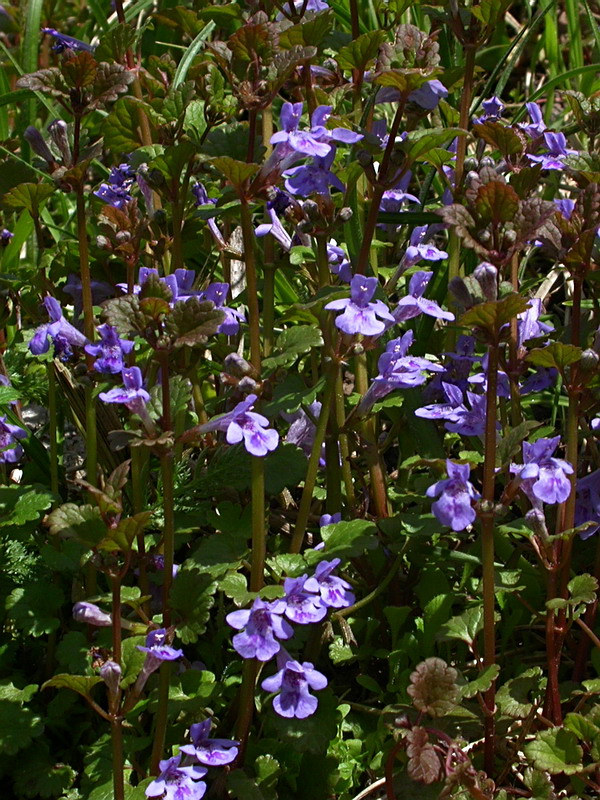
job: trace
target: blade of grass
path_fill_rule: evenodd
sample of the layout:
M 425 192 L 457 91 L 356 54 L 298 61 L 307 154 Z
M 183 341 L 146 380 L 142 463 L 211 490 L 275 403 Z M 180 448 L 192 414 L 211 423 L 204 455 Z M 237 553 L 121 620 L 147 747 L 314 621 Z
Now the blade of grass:
M 203 46 L 205 41 L 209 37 L 216 27 L 215 23 L 212 21 L 207 24 L 194 39 L 187 49 L 178 65 L 173 82 L 173 87 L 175 88 L 184 82 L 188 71 L 194 59 Z
M 4 140 L 9 138 L 9 119 L 7 105 L 15 101 L 14 96 L 7 100 L 5 100 L 8 93 L 10 96 L 10 87 L 6 73 L 4 70 L 0 70 L 0 90 L 2 93 L 0 96 L 0 139 Z M 2 102 L 4 98 L 5 102 Z
M 103 10 L 98 0 L 86 0 L 93 14 L 95 21 L 101 29 L 103 33 L 107 32 L 109 25 L 105 10 Z
M 532 94 L 528 99 L 528 102 L 533 102 L 543 96 L 546 92 L 550 92 L 558 86 L 571 80 L 581 75 L 598 72 L 598 64 L 585 65 L 576 69 L 569 70 L 546 83 Z M 517 122 L 525 116 L 526 110 L 525 103 L 515 116 L 514 121 Z
M 139 0 L 131 6 L 125 8 L 124 12 L 126 21 L 131 22 L 143 11 L 154 4 L 154 0 Z M 114 12 L 108 19 L 108 23 L 106 31 L 110 31 L 119 24 L 116 12 Z
M 579 12 L 580 4 L 579 0 L 565 0 L 565 9 L 567 18 L 568 36 L 568 53 L 569 65 L 571 69 L 581 68 L 584 64 L 583 43 Z
M 38 64 L 38 59 L 41 35 L 41 22 L 42 16 L 43 0 L 28 0 L 27 5 L 25 30 L 22 44 L 21 57 L 21 63 L 24 73 L 30 73 L 36 71 Z M 32 98 L 25 105 L 25 117 L 26 125 L 32 125 L 36 118 L 37 106 L 37 101 Z
M 544 8 L 540 10 L 532 20 L 529 26 L 523 28 L 513 41 L 503 57 L 499 61 L 492 71 L 477 100 L 471 108 L 471 114 L 475 113 L 482 101 L 493 94 L 500 96 L 510 78 L 516 64 L 538 25 L 547 13 L 555 5 L 555 0 L 551 0 Z M 504 70 L 498 82 L 496 77 Z M 491 87 L 495 87 L 493 93 Z

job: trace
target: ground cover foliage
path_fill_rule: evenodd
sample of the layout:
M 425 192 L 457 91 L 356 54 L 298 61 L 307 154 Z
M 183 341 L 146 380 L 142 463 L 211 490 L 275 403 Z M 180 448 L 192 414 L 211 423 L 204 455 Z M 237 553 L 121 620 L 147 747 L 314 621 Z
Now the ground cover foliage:
M 598 276 L 600 213 L 598 11 L 593 2 L 270 0 L 222 2 L 13 0 L 0 8 L 0 596 L 0 773 L 6 797 L 79 799 L 236 798 L 247 800 L 395 798 L 592 798 L 600 788 L 600 644 L 597 615 L 600 509 Z

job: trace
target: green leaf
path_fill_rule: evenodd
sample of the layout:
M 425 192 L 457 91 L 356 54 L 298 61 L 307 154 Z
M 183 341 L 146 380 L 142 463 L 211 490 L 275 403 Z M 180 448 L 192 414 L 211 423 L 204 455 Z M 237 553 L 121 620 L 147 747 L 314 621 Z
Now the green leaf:
M 190 297 L 186 301 L 177 303 L 168 317 L 165 326 L 167 331 L 173 338 L 173 344 L 175 348 L 180 348 L 185 346 L 192 347 L 206 343 L 209 336 L 214 335 L 225 318 L 225 314 L 222 310 L 215 308 L 211 301 L 203 301 L 195 297 Z
M 527 439 L 531 432 L 541 425 L 540 423 L 532 420 L 527 420 L 520 423 L 515 428 L 505 428 L 504 436 L 500 439 L 497 445 L 496 456 L 496 466 L 501 467 L 507 464 L 518 450 L 519 451 L 523 440 Z
M 503 300 L 481 303 L 468 310 L 459 320 L 460 325 L 467 328 L 478 328 L 487 332 L 493 337 L 497 336 L 501 327 L 509 322 L 529 307 L 528 301 L 516 293 L 506 296 Z
M 122 647 L 122 676 L 120 684 L 123 689 L 131 685 L 136 681 L 145 660 L 146 653 L 137 649 L 138 645 L 145 646 L 145 636 L 132 636 L 123 640 Z
M 43 733 L 44 727 L 41 718 L 33 713 L 30 709 L 23 707 L 23 703 L 28 702 L 37 690 L 37 685 L 28 685 L 22 690 L 16 688 L 12 683 L 4 682 L 0 685 L 0 753 L 7 755 L 13 755 L 29 745 L 31 741 Z
M 555 342 L 542 348 L 536 348 L 530 351 L 526 360 L 536 366 L 555 368 L 564 373 L 565 368 L 570 365 L 579 362 L 582 352 L 581 348 L 560 342 Z
M 568 584 L 568 588 L 570 595 L 569 601 L 572 605 L 581 603 L 588 604 L 595 602 L 598 588 L 598 580 L 589 574 L 585 573 L 573 578 Z
M 378 545 L 376 525 L 368 520 L 356 519 L 349 521 L 344 521 L 321 528 L 321 534 L 326 546 L 322 550 L 314 551 L 307 551 L 305 554 L 308 564 L 313 565 L 324 559 L 339 558 L 343 560 L 361 555 L 367 550 L 375 549 Z
M 542 700 L 546 682 L 542 671 L 538 666 L 527 670 L 517 677 L 502 685 L 497 692 L 496 699 L 502 713 L 512 718 L 523 719 L 527 717 L 533 706 L 533 701 L 538 705 Z
M 19 631 L 26 636 L 38 637 L 49 634 L 57 629 L 60 623 L 58 615 L 60 607 L 64 601 L 64 596 L 61 589 L 48 581 L 38 581 L 25 587 L 18 587 L 13 590 L 6 600 L 6 608 L 8 617 Z
M 489 223 L 496 228 L 504 223 L 513 221 L 519 209 L 519 198 L 516 192 L 509 184 L 496 180 L 492 180 L 480 186 L 478 190 L 474 206 L 481 221 L 485 224 Z
M 274 713 L 271 714 L 270 722 L 275 729 L 277 737 L 285 746 L 302 753 L 309 753 L 315 756 L 324 756 L 331 741 L 335 739 L 339 717 L 333 693 L 327 689 L 318 693 L 319 704 L 316 713 L 306 719 L 284 718 Z
M 46 183 L 23 183 L 10 190 L 2 199 L 2 203 L 8 208 L 21 209 L 26 209 L 32 216 L 37 217 L 40 210 L 51 195 L 55 193 L 56 189 L 53 185 Z
M 323 338 L 319 328 L 307 325 L 297 325 L 287 329 L 277 337 L 275 344 L 275 355 L 262 360 L 263 366 L 270 370 L 279 367 L 288 367 L 295 363 L 299 356 L 309 352 L 313 349 L 323 345 Z
M 127 50 L 132 47 L 136 37 L 136 31 L 134 27 L 126 23 L 120 23 L 108 32 L 103 34 L 100 39 L 99 43 L 94 52 L 95 58 L 100 62 L 115 62 L 119 63 L 123 62 Z
M 96 676 L 83 676 L 67 674 L 59 674 L 47 681 L 42 685 L 42 689 L 51 688 L 55 688 L 60 689 L 64 688 L 69 689 L 85 697 L 91 697 L 92 689 L 99 683 L 103 683 L 102 677 Z
M 564 728 L 556 727 L 536 734 L 535 739 L 524 746 L 524 750 L 528 758 L 532 760 L 536 768 L 548 771 L 552 774 L 574 774 L 582 770 L 583 749 L 577 742 L 577 737 L 573 732 Z
M 483 628 L 483 607 L 479 605 L 467 609 L 460 615 L 453 617 L 440 628 L 437 638 L 442 641 L 457 639 L 466 643 L 472 647 L 478 635 Z
M 473 6 L 469 9 L 470 13 L 490 28 L 494 28 L 504 16 L 506 10 L 510 4 L 511 0 L 482 0 L 479 4 Z
M 279 45 L 283 48 L 290 48 L 296 46 L 304 47 L 309 46 L 319 46 L 330 31 L 333 25 L 334 19 L 334 15 L 331 10 L 318 14 L 311 19 L 301 22 L 282 31 L 279 37 Z
M 504 158 L 523 153 L 527 141 L 525 135 L 521 133 L 519 129 L 513 128 L 497 122 L 486 121 L 485 123 L 473 125 L 473 133 L 478 137 L 482 139 L 500 152 Z
M 88 505 L 78 506 L 73 503 L 67 503 L 53 511 L 48 517 L 48 522 L 51 534 L 60 536 L 67 539 L 72 538 L 90 547 L 95 547 L 106 537 L 107 531 L 106 526 L 100 515 L 99 509 L 95 506 Z
M 90 664 L 89 652 L 89 642 L 84 634 L 79 631 L 70 631 L 62 638 L 57 647 L 56 652 L 57 662 L 71 672 L 76 673 L 83 673 L 88 669 Z
M 177 88 L 180 84 L 184 82 L 190 67 L 194 59 L 203 47 L 206 40 L 216 28 L 215 22 L 208 22 L 205 26 L 197 35 L 186 50 L 177 68 L 172 84 L 173 88 Z
M 243 193 L 248 183 L 258 170 L 259 168 L 257 164 L 244 162 L 236 160 L 228 156 L 221 156 L 211 160 L 214 166 L 227 180 L 234 188 L 238 194 Z
M 482 693 L 488 690 L 496 679 L 500 671 L 500 666 L 497 664 L 491 664 L 482 670 L 478 677 L 466 684 L 459 687 L 459 690 L 461 698 L 472 698 L 478 693 Z
M 0 488 L 0 527 L 11 526 L 21 527 L 30 522 L 39 520 L 43 511 L 50 507 L 54 496 L 41 488 L 33 490 L 29 487 L 11 486 Z
M 540 771 L 529 768 L 525 770 L 523 779 L 524 783 L 531 791 L 531 800 L 555 800 L 554 786 L 548 774 Z
M 139 135 L 139 114 L 146 112 L 149 108 L 145 102 L 132 97 L 127 97 L 117 100 L 108 116 L 104 118 L 102 125 L 105 146 L 116 153 L 127 153 L 135 150 L 143 144 Z
M 335 58 L 339 67 L 343 70 L 359 70 L 363 73 L 367 68 L 368 63 L 377 56 L 380 46 L 386 38 L 386 33 L 380 29 L 363 34 L 347 45 L 341 48 Z
M 433 150 L 444 144 L 449 144 L 455 137 L 467 135 L 467 132 L 460 128 L 435 128 L 414 132 L 409 134 L 407 139 L 402 145 L 409 161 L 415 161 L 423 158 Z M 448 154 L 448 150 L 441 150 L 442 153 Z
M 211 609 L 214 604 L 214 595 L 218 588 L 218 584 L 208 575 L 193 569 L 181 569 L 173 583 L 170 598 L 178 635 L 184 644 L 193 643 L 205 632 Z
M 573 732 L 580 741 L 590 743 L 600 735 L 600 728 L 581 714 L 573 712 L 569 712 L 566 716 L 563 723 L 564 727 Z
M 51 757 L 48 746 L 43 742 L 37 742 L 26 751 L 21 753 L 14 769 L 14 786 L 19 798 L 55 798 L 64 797 L 77 778 L 77 772 L 67 764 L 57 762 Z

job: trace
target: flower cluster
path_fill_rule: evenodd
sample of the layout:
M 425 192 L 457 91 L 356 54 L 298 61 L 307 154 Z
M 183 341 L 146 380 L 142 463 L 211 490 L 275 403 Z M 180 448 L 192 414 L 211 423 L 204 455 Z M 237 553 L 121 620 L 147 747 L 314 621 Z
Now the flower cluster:
M 341 562 L 337 558 L 330 561 L 320 561 L 311 577 L 306 574 L 296 578 L 286 578 L 284 582 L 285 597 L 269 602 L 256 597 L 251 608 L 230 612 L 226 618 L 228 624 L 241 632 L 233 636 L 233 648 L 244 658 L 255 658 L 259 661 L 266 662 L 277 656 L 278 671 L 275 675 L 264 680 L 261 685 L 268 692 L 279 692 L 273 703 L 275 711 L 282 716 L 304 718 L 314 713 L 317 707 L 317 700 L 309 692 L 309 688 L 316 690 L 324 689 L 328 680 L 309 662 L 298 663 L 282 647 L 281 640 L 290 640 L 294 632 L 288 620 L 301 625 L 316 623 L 322 621 L 330 609 L 344 608 L 353 604 L 355 599 L 348 582 L 333 573 Z

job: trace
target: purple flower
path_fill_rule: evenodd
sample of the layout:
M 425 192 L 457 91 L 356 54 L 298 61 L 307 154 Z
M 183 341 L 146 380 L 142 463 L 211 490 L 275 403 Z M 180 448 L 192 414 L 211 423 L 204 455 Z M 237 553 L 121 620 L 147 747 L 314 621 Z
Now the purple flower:
M 41 28 L 42 32 L 51 35 L 56 41 L 52 48 L 54 52 L 61 53 L 67 50 L 93 52 L 95 48 L 92 46 L 73 37 L 63 34 L 52 28 Z
M 257 399 L 257 395 L 249 394 L 247 398 L 236 405 L 232 411 L 215 418 L 208 423 L 200 427 L 199 432 L 204 433 L 215 430 L 226 431 L 226 439 L 229 444 L 236 444 L 243 440 L 246 450 L 252 455 L 261 457 L 276 449 L 279 441 L 279 434 L 273 429 L 268 428 L 269 420 L 260 414 L 251 411 Z
M 112 168 L 108 179 L 108 183 L 102 183 L 99 189 L 92 193 L 107 204 L 118 209 L 123 208 L 132 198 L 130 190 L 135 180 L 136 171 L 126 163 L 122 163 L 117 167 Z
M 561 133 L 545 132 L 543 136 L 548 153 L 537 155 L 527 154 L 527 158 L 534 163 L 540 163 L 543 169 L 552 170 L 563 170 L 565 167 L 565 158 L 569 155 L 574 154 L 578 151 L 566 148 L 566 137 Z
M 543 120 L 542 112 L 539 106 L 533 102 L 529 102 L 525 105 L 531 120 L 531 124 L 520 123 L 519 127 L 523 130 L 533 139 L 537 138 L 542 135 L 547 128 Z
M 287 604 L 281 600 L 268 603 L 256 597 L 251 609 L 234 611 L 227 615 L 226 620 L 229 625 L 242 632 L 233 636 L 233 648 L 244 658 L 255 658 L 263 662 L 268 661 L 279 652 L 281 645 L 276 639 L 289 639 L 293 634 L 293 630 L 289 624 L 283 617 Z
M 359 407 L 360 413 L 364 413 L 370 409 L 374 402 L 381 399 L 394 390 L 411 388 L 421 385 L 425 382 L 427 372 L 443 371 L 443 367 L 432 362 L 427 359 L 408 355 L 408 351 L 412 345 L 414 338 L 414 331 L 408 331 L 400 337 L 389 342 L 384 353 L 380 357 L 378 361 L 379 372 L 361 401 Z
M 435 262 L 448 258 L 448 253 L 439 249 L 432 244 L 425 241 L 428 235 L 428 228 L 433 226 L 424 225 L 416 227 L 411 234 L 409 245 L 401 260 L 401 265 L 405 270 L 422 260 Z
M 542 502 L 549 504 L 561 503 L 567 500 L 571 491 L 571 482 L 567 476 L 575 471 L 570 463 L 562 459 L 556 458 L 552 456 L 560 441 L 560 435 L 552 438 L 541 438 L 532 444 L 523 441 L 523 464 L 511 464 L 510 472 L 518 476 L 522 484 L 522 489 L 534 506 Z
M 435 375 L 423 392 L 424 400 L 446 400 L 446 395 L 443 387 L 443 383 L 453 384 L 465 392 L 468 387 L 468 377 L 474 363 L 482 359 L 473 355 L 475 348 L 475 338 L 462 334 L 458 339 L 455 352 L 444 353 L 446 360 L 442 371 Z
M 322 603 L 317 589 L 307 590 L 306 584 L 309 579 L 306 574 L 297 578 L 286 578 L 284 584 L 286 609 L 284 613 L 288 619 L 299 624 L 309 624 L 321 621 L 327 615 L 327 607 Z
M 280 667 L 279 671 L 273 676 L 265 679 L 260 686 L 268 692 L 281 692 L 273 699 L 273 706 L 276 713 L 283 717 L 303 719 L 314 714 L 318 705 L 317 699 L 309 693 L 309 688 L 319 691 L 327 686 L 327 679 L 323 674 L 314 669 L 313 663 L 307 662 L 300 663 L 289 658 Z
M 440 100 L 448 96 L 448 91 L 444 85 L 437 79 L 433 79 L 424 83 L 421 87 L 411 92 L 408 97 L 409 101 L 415 103 L 423 108 L 427 110 L 432 110 L 436 108 Z
M 327 254 L 329 266 L 332 273 L 338 276 L 341 281 L 348 284 L 352 278 L 352 267 L 345 251 L 337 245 L 337 240 L 331 239 L 327 245 Z
M 505 107 L 501 100 L 496 96 L 493 97 L 482 102 L 482 107 L 484 112 L 481 117 L 474 119 L 474 122 L 480 124 L 489 121 L 497 121 L 501 116 Z
M 553 200 L 558 210 L 565 219 L 569 220 L 571 217 L 575 207 L 575 201 L 569 198 L 558 198 Z
M 183 656 L 183 651 L 172 647 L 166 644 L 167 634 L 167 630 L 163 628 L 151 631 L 147 634 L 145 645 L 137 645 L 137 649 L 146 653 L 146 662 L 153 667 L 152 671 L 158 667 L 164 661 L 171 661 L 179 659 Z
M 336 147 L 331 147 L 329 153 L 323 157 L 315 157 L 312 163 L 291 168 L 283 173 L 285 179 L 285 189 L 292 194 L 307 197 L 312 194 L 328 195 L 330 185 L 342 192 L 346 191 L 345 187 L 337 177 L 330 169 L 335 157 Z
M 270 234 L 275 238 L 286 251 L 290 250 L 292 246 L 292 238 L 283 226 L 275 209 L 273 208 L 267 208 L 267 212 L 271 219 L 271 223 L 261 223 L 255 230 L 255 235 L 261 237 Z
M 192 725 L 190 729 L 190 737 L 193 744 L 180 747 L 180 752 L 196 758 L 202 764 L 209 766 L 221 766 L 232 763 L 237 756 L 239 742 L 227 739 L 210 739 L 211 721 L 207 719 L 202 722 Z
M 108 627 L 112 626 L 112 619 L 111 615 L 103 611 L 96 605 L 92 603 L 83 601 L 73 604 L 72 614 L 75 621 L 84 623 L 99 627 Z
M 428 497 L 440 497 L 432 505 L 432 510 L 437 519 L 443 524 L 449 526 L 455 531 L 461 531 L 474 522 L 476 514 L 471 504 L 471 499 L 477 499 L 480 495 L 469 481 L 470 469 L 469 464 L 459 464 L 446 459 L 448 478 L 437 482 L 428 488 L 426 493 Z
M 429 419 L 446 419 L 445 426 L 447 430 L 467 436 L 483 436 L 485 428 L 486 404 L 486 395 L 480 395 L 467 391 L 466 393 L 471 409 L 465 405 L 463 393 L 460 388 L 451 384 L 443 383 L 442 386 L 448 402 L 425 406 L 415 410 L 415 415 Z
M 520 386 L 520 394 L 524 396 L 528 394 L 540 392 L 554 385 L 558 376 L 558 371 L 554 368 L 539 368 L 538 370 L 527 377 Z
M 83 347 L 87 342 L 87 338 L 64 318 L 61 307 L 56 299 L 49 296 L 44 299 L 44 305 L 50 317 L 50 322 L 38 327 L 29 345 L 30 352 L 36 356 L 47 352 L 52 339 L 55 349 L 55 354 L 60 356 L 61 360 L 67 360 L 72 354 L 72 346 Z
M 71 296 L 73 300 L 75 318 L 79 317 L 83 309 L 82 296 L 82 285 L 81 280 L 76 274 L 70 273 L 67 281 L 62 288 L 63 292 Z M 92 280 L 91 284 L 92 294 L 92 301 L 94 305 L 98 305 L 110 297 L 114 296 L 114 289 L 108 282 Z
M 17 440 L 27 438 L 28 434 L 27 431 L 17 425 L 12 424 L 6 421 L 6 416 L 0 416 L 0 463 L 15 463 L 19 461 L 23 454 L 23 449 Z
M 123 359 L 123 355 L 130 353 L 134 346 L 134 342 L 120 338 L 115 327 L 108 324 L 103 324 L 97 329 L 101 336 L 101 342 L 97 344 L 87 344 L 84 349 L 89 354 L 96 357 L 94 364 L 94 369 L 101 373 L 112 374 L 116 374 L 125 370 L 125 365 Z
M 107 660 L 102 666 L 99 671 L 100 676 L 105 683 L 111 695 L 116 695 L 119 689 L 120 682 L 122 675 L 122 671 L 120 665 L 112 660 Z
M 329 6 L 325 0 L 284 0 L 283 7 L 285 14 L 280 11 L 276 17 L 277 22 L 286 18 L 286 14 L 289 15 L 299 14 L 304 8 L 304 14 L 311 13 L 317 13 L 328 10 Z
M 380 205 L 380 211 L 390 213 L 396 213 L 400 211 L 404 203 L 408 201 L 419 203 L 419 199 L 415 195 L 411 194 L 406 191 L 412 178 L 412 172 L 408 171 L 398 182 L 395 188 L 387 190 L 383 193 Z
M 518 314 L 517 318 L 518 336 L 518 342 L 519 346 L 523 346 L 528 340 L 538 338 L 546 335 L 555 329 L 552 325 L 540 322 L 539 318 L 543 310 L 542 301 L 538 298 L 530 298 L 527 310 Z
M 378 284 L 377 278 L 368 278 L 363 275 L 355 275 L 350 282 L 351 297 L 332 301 L 325 306 L 325 310 L 343 310 L 342 314 L 337 317 L 335 321 L 336 326 L 345 333 L 352 335 L 360 333 L 365 336 L 377 336 L 385 330 L 386 324 L 379 319 L 394 323 L 394 318 L 385 304 L 378 300 L 370 303 Z
M 403 322 L 419 315 L 422 313 L 433 317 L 450 321 L 456 319 L 453 313 L 445 311 L 434 301 L 423 298 L 424 292 L 434 272 L 422 271 L 418 271 L 411 277 L 409 285 L 409 295 L 400 299 L 396 308 L 392 313 L 397 323 Z
M 216 308 L 224 312 L 225 316 L 224 320 L 217 329 L 217 333 L 222 333 L 229 336 L 235 335 L 239 332 L 240 322 L 245 322 L 245 316 L 241 311 L 228 307 L 224 305 L 229 291 L 229 283 L 211 283 L 203 293 L 203 298 L 213 302 Z
M 298 131 L 303 109 L 303 102 L 293 104 L 285 102 L 282 107 L 280 115 L 280 122 L 282 129 L 274 134 L 270 140 L 270 144 L 282 145 L 282 152 L 293 152 L 300 155 L 316 156 L 322 157 L 327 155 L 331 148 L 329 144 L 319 141 L 321 134 L 320 129 L 315 133 L 311 131 Z
M 314 420 L 318 420 L 321 410 L 322 405 L 318 400 L 307 406 L 311 416 L 302 408 L 291 414 L 281 413 L 285 420 L 292 423 L 285 437 L 285 442 L 293 444 L 299 447 L 309 457 L 312 451 L 316 427 Z M 323 464 L 325 463 L 324 458 L 324 446 L 323 444 L 322 454 Z
M 107 392 L 100 392 L 98 396 L 103 401 L 109 403 L 118 403 L 123 404 L 133 413 L 139 414 L 145 410 L 145 403 L 150 400 L 150 395 L 143 387 L 143 381 L 142 374 L 139 368 L 135 367 L 128 367 L 122 370 L 122 375 L 124 386 L 123 388 L 117 387 L 112 389 Z
M 329 525 L 336 524 L 342 520 L 342 512 L 336 512 L 333 514 L 324 514 L 320 516 L 319 523 L 319 528 Z
M 199 182 L 192 187 L 192 192 L 196 199 L 196 205 L 216 205 L 218 199 L 214 198 L 209 198 L 205 188 L 203 184 Z M 225 247 L 226 245 L 225 239 L 214 218 L 210 218 L 206 222 L 211 233 L 217 242 L 221 247 Z
M 5 246 L 9 244 L 10 240 L 14 237 L 14 233 L 5 228 L 0 231 L 0 246 Z
M 146 797 L 160 797 L 166 800 L 201 800 L 206 790 L 206 783 L 200 779 L 204 777 L 208 770 L 204 767 L 196 765 L 190 766 L 181 766 L 181 755 L 159 761 L 160 775 L 149 784 L 145 790 Z
M 350 584 L 344 579 L 332 574 L 342 561 L 338 558 L 328 561 L 322 561 L 316 567 L 314 575 L 306 580 L 304 586 L 307 591 L 318 593 L 321 601 L 326 607 L 337 608 L 342 608 L 350 606 L 355 602 L 355 596 L 351 590 Z

